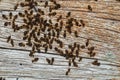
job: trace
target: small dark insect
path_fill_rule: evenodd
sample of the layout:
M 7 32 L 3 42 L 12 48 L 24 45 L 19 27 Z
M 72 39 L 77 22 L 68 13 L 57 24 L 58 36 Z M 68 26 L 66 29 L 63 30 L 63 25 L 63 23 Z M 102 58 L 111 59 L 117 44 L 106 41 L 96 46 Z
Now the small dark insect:
M 66 30 L 64 30 L 63 37 L 66 38 Z
M 54 59 L 55 58 L 52 58 L 50 64 L 53 65 Z
M 71 12 L 68 12 L 66 17 L 70 17 L 71 16 Z
M 80 44 L 77 44 L 77 49 L 80 50 Z
M 29 32 L 29 30 L 25 31 L 24 32 L 24 36 L 26 36 Z
M 4 25 L 4 26 L 8 26 L 9 24 L 9 22 L 5 22 Z
M 89 44 L 89 39 L 87 39 L 86 44 L 87 47 Z
M 92 8 L 89 4 L 88 7 L 89 11 L 92 11 Z
M 18 44 L 20 47 L 25 47 L 25 43 L 22 43 L 22 42 Z
M 68 65 L 71 66 L 71 60 L 69 59 Z
M 67 76 L 70 71 L 70 68 L 68 68 L 67 72 L 66 70 L 66 74 Z
M 25 5 L 22 1 L 20 4 L 21 7 L 24 7 Z
M 14 10 L 16 10 L 17 9 L 19 4 L 18 3 L 14 6 Z
M 50 59 L 46 58 L 46 60 L 48 63 L 49 65 L 51 63 Z
M 83 20 L 80 20 L 80 24 L 81 23 L 84 28 L 85 26 L 85 24 Z
M 25 15 L 28 15 L 28 11 L 26 10 L 24 10 Z
M 24 35 L 23 40 L 26 40 L 28 38 L 28 34 L 27 36 L 25 36 Z
M 45 6 L 45 9 L 48 5 L 48 0 L 47 2 L 46 0 L 44 8 Z
M 2 14 L 4 15 L 2 15 L 3 19 L 7 19 L 6 20 L 8 19 L 6 15 Z
M 34 57 L 34 55 L 35 51 L 30 51 L 29 55 L 30 57 Z
M 16 80 L 20 79 L 18 78 L 16 78 Z
M 31 46 L 33 45 L 31 41 L 28 41 L 26 44 L 26 45 Z
M 54 16 L 58 13 L 54 12 L 52 12 L 47 15 L 51 16 Z
M 60 21 L 60 27 L 63 27 L 63 21 Z
M 82 56 L 81 58 L 80 56 L 78 61 L 80 62 L 82 60 Z
M 31 61 L 33 62 L 31 63 L 36 62 L 40 59 L 38 58 L 35 58 Z
M 62 15 L 60 15 L 57 19 L 57 21 L 58 23 L 61 18 L 62 20 Z
M 80 56 L 79 55 L 79 50 L 76 50 L 76 57 Z
M 61 5 L 56 3 L 54 9 L 56 9 L 56 10 L 62 7 L 61 6 Z
M 51 2 L 55 2 L 55 0 L 50 0 Z
M 90 51 L 92 51 L 96 48 L 93 46 L 87 49 Z
M 49 48 L 52 49 L 52 45 L 50 44 L 49 43 Z
M 5 78 L 1 77 L 0 76 L 0 80 L 5 80 Z
M 11 43 L 12 47 L 14 47 L 14 43 L 13 39 L 11 39 Z
M 33 15 L 33 10 L 31 10 L 30 13 L 30 15 Z
M 49 23 L 52 24 L 51 18 L 50 20 L 49 18 Z
M 13 19 L 14 20 L 16 20 L 18 17 L 18 15 L 15 15 Z
M 12 19 L 12 13 L 10 11 L 9 16 L 9 18 Z
M 48 50 L 48 46 L 45 46 L 45 52 L 46 54 Z
M 93 65 L 100 66 L 100 62 L 99 64 L 98 60 L 96 60 L 92 62 Z
M 116 1 L 120 1 L 120 0 L 116 0 Z
M 18 15 L 21 17 L 25 17 L 25 15 L 24 14 L 19 12 Z
M 78 32 L 76 31 L 74 33 L 76 38 L 77 36 L 78 38 Z
M 4 77 L 3 80 L 6 80 Z
M 50 44 L 52 44 L 54 40 L 54 38 L 50 39 Z
M 1 78 L 0 76 L 0 80 L 3 80 L 2 76 Z
M 83 45 L 81 45 L 81 48 L 84 49 L 86 47 Z
M 32 51 L 35 51 L 35 45 L 32 46 Z M 35 44 L 35 43 L 34 42 L 34 44 Z
M 53 9 L 50 5 L 49 10 L 49 12 L 52 12 L 52 8 Z
M 78 67 L 78 64 L 74 61 L 73 60 L 73 65 L 74 67 Z
M 93 52 L 90 54 L 90 57 L 94 57 L 96 54 L 97 53 Z
M 78 45 L 76 44 L 78 43 L 74 42 L 74 48 Z

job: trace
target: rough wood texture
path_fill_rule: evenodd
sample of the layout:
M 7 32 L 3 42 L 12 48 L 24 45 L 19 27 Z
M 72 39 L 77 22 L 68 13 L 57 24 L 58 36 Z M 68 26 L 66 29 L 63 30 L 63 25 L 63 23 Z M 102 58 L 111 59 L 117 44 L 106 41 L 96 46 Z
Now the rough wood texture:
M 63 12 L 71 11 L 72 12 L 72 16 L 78 19 L 82 19 L 84 20 L 86 25 L 84 29 L 80 29 L 80 35 L 79 39 L 75 39 L 70 36 L 72 38 L 67 41 L 65 41 L 67 46 L 67 42 L 72 42 L 77 41 L 81 43 L 87 39 L 85 38 L 89 38 L 93 39 L 89 42 L 92 44 L 96 47 L 95 51 L 97 52 L 97 56 L 94 58 L 90 58 L 84 54 L 87 51 L 83 51 L 83 57 L 84 59 L 80 62 L 79 63 L 79 68 L 71 67 L 72 69 L 69 75 L 67 76 L 66 77 L 65 73 L 68 67 L 68 63 L 66 59 L 62 57 L 57 55 L 57 53 L 43 54 L 45 53 L 36 53 L 35 57 L 36 56 L 37 56 L 41 59 L 39 61 L 35 63 L 31 63 L 31 58 L 28 56 L 30 48 L 27 47 L 23 48 L 18 47 L 17 42 L 18 42 L 22 41 L 20 31 L 16 33 L 14 33 L 10 27 L 4 27 L 3 22 L 5 21 L 1 19 L 1 14 L 4 13 L 8 13 L 10 9 L 12 12 L 14 4 L 16 3 L 16 0 L 14 0 L 15 2 L 13 2 L 10 0 L 4 0 L 0 2 L 0 76 L 6 77 L 6 80 L 16 80 L 17 76 L 20 80 L 49 80 L 79 80 L 120 80 L 120 13 L 120 2 L 115 0 L 100 0 L 96 1 L 92 0 L 58 0 L 58 2 L 62 5 L 61 9 L 57 11 L 58 13 L 63 14 Z M 11 35 L 15 42 L 15 47 L 11 47 L 11 45 L 7 43 L 6 42 L 6 37 L 8 36 Z M 48 65 L 46 61 L 45 62 L 46 57 L 55 57 L 55 61 L 54 65 Z M 91 60 L 92 61 L 97 58 L 101 64 L 100 66 L 95 66 L 91 64 Z M 88 11 L 87 7 L 89 4 L 93 8 L 92 12 Z M 21 63 L 22 65 L 19 64 Z

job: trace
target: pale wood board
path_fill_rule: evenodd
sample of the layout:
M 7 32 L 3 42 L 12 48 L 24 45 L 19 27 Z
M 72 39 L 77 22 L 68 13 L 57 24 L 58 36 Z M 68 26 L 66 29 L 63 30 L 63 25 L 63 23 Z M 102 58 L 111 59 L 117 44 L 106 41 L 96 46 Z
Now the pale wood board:
M 4 21 L 1 16 L 4 13 L 9 13 L 8 9 L 12 11 L 15 4 L 16 2 L 20 0 L 2 0 L 0 3 L 0 76 L 5 77 L 6 77 L 6 80 L 16 80 L 17 76 L 20 80 L 120 80 L 120 13 L 120 3 L 115 0 L 98 0 L 97 2 L 93 0 L 56 0 L 62 5 L 62 9 L 56 11 L 60 14 L 64 14 L 64 12 L 72 11 L 72 17 L 74 17 L 78 19 L 82 19 L 84 20 L 86 25 L 84 29 L 79 29 L 80 33 L 79 32 L 80 37 L 76 39 L 75 39 L 71 36 L 69 36 L 67 42 L 64 38 L 66 46 L 69 42 L 73 42 L 76 41 L 80 43 L 85 43 L 82 41 L 86 41 L 87 38 L 92 38 L 92 39 L 89 44 L 96 46 L 95 50 L 98 54 L 94 58 L 90 58 L 87 56 L 83 54 L 84 59 L 80 62 L 79 63 L 79 68 L 71 67 L 72 69 L 69 75 L 67 76 L 66 77 L 65 73 L 68 68 L 68 60 L 67 60 L 63 57 L 59 56 L 56 52 L 50 51 L 53 52 L 49 54 L 41 53 L 36 53 L 36 55 L 35 56 L 40 58 L 39 62 L 33 63 L 32 64 L 31 59 L 28 55 L 31 48 L 25 47 L 22 48 L 17 45 L 18 42 L 22 41 L 21 36 L 23 35 L 19 34 L 23 31 L 19 31 L 15 33 L 13 31 L 10 27 L 4 27 L 3 23 L 4 23 L 5 19 Z M 9 44 L 6 41 L 7 36 L 8 36 L 11 35 L 15 42 L 15 47 L 13 47 Z M 46 57 L 48 58 L 55 57 L 55 61 L 54 65 L 48 65 L 46 61 L 45 62 Z M 91 64 L 92 61 L 97 58 L 101 64 L 100 66 L 95 66 Z M 92 6 L 93 10 L 92 12 L 88 11 L 87 7 L 88 5 Z M 82 52 L 85 54 L 86 50 Z M 16 10 L 20 12 L 20 9 Z M 22 63 L 22 65 L 19 64 Z

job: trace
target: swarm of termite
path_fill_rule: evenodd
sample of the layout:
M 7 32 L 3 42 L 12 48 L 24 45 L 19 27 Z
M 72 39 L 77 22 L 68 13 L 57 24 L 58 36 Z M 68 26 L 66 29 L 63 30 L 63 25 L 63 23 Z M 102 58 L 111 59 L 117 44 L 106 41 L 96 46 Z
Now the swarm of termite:
M 46 53 L 51 49 L 58 53 L 59 53 L 59 55 L 64 57 L 69 60 L 68 62 L 68 66 L 72 66 L 77 67 L 79 66 L 77 61 L 76 60 L 77 57 L 79 62 L 80 60 L 81 62 L 82 58 L 80 55 L 80 50 L 83 49 L 88 49 L 88 53 L 87 53 L 90 57 L 94 57 L 96 54 L 94 51 L 95 46 L 89 46 L 90 40 L 91 39 L 87 39 L 84 45 L 82 45 L 79 43 L 74 42 L 73 44 L 68 45 L 68 49 L 65 49 L 64 46 L 64 41 L 61 40 L 61 37 L 62 38 L 66 39 L 68 35 L 70 35 L 74 34 L 75 39 L 76 38 L 79 38 L 79 33 L 77 30 L 73 30 L 73 26 L 74 28 L 76 26 L 85 28 L 85 24 L 84 20 L 78 20 L 72 17 L 72 12 L 67 12 L 65 17 L 67 21 L 63 21 L 63 17 L 65 16 L 61 15 L 57 16 L 58 15 L 56 11 L 54 10 L 59 10 L 57 9 L 61 8 L 61 5 L 54 0 L 45 1 L 41 1 L 39 2 L 36 0 L 26 0 L 23 2 L 17 3 L 14 7 L 15 12 L 19 7 L 23 8 L 24 11 L 22 13 L 22 11 L 15 15 L 14 15 L 11 11 L 7 17 L 5 14 L 2 15 L 3 19 L 7 20 L 7 22 L 4 23 L 4 27 L 5 26 L 11 25 L 14 32 L 18 31 L 19 30 L 24 30 L 22 40 L 26 42 L 22 42 L 18 43 L 18 46 L 23 47 L 27 46 L 32 47 L 31 52 L 30 50 L 29 56 L 33 58 L 32 61 L 32 63 L 36 62 L 40 59 L 39 58 L 35 58 L 34 56 L 36 52 L 41 52 L 41 49 L 44 49 L 44 53 Z M 7 40 L 8 44 L 10 42 L 13 47 L 15 46 L 14 43 L 14 39 L 12 39 L 12 36 L 8 36 Z M 50 58 L 46 58 L 46 60 L 49 65 L 53 65 L 54 63 L 54 58 L 48 59 Z M 19 17 L 23 23 L 20 25 L 16 24 L 16 21 Z M 95 61 L 91 63 L 98 66 L 101 64 L 97 61 Z M 88 5 L 88 8 L 91 12 L 92 10 L 92 9 L 90 5 Z M 70 71 L 70 68 L 69 68 L 66 73 L 67 76 Z M 45 9 L 49 9 L 49 12 L 46 13 L 44 10 Z M 45 6 L 37 5 L 41 3 L 45 4 L 43 5 Z M 43 16 L 46 16 L 50 18 L 51 19 L 47 19 Z M 54 43 L 59 44 L 56 46 L 54 46 Z M 57 17 L 56 21 L 51 18 L 56 18 Z M 49 5 L 50 2 L 53 5 Z M 43 9 L 40 7 L 44 7 L 44 9 Z M 11 21 L 8 21 L 9 19 Z

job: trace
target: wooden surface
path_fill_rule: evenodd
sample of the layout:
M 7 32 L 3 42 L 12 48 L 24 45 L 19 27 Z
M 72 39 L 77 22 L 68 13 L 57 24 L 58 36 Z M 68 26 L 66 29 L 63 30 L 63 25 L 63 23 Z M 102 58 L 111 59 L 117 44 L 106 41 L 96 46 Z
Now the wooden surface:
M 86 41 L 87 38 L 91 38 L 90 44 L 96 46 L 95 50 L 98 54 L 94 58 L 90 58 L 84 54 L 87 51 L 83 51 L 83 55 L 82 54 L 83 60 L 77 64 L 80 66 L 78 68 L 72 67 L 69 68 L 73 68 L 68 76 L 65 75 L 65 73 L 68 68 L 68 62 L 65 58 L 60 56 L 56 53 L 52 51 L 49 52 L 52 52 L 47 54 L 43 53 L 36 53 L 36 55 L 35 56 L 40 58 L 39 62 L 33 63 L 31 62 L 31 58 L 27 55 L 29 55 L 29 50 L 32 48 L 26 47 L 20 48 L 17 44 L 17 42 L 23 41 L 21 39 L 21 32 L 23 31 L 19 31 L 14 33 L 11 27 L 4 27 L 3 22 L 4 24 L 4 21 L 1 16 L 1 14 L 5 13 L 9 13 L 9 10 L 13 11 L 13 7 L 17 1 L 15 0 L 11 1 L 13 0 L 3 0 L 0 3 L 0 76 L 5 77 L 6 77 L 6 80 L 16 80 L 17 76 L 20 80 L 120 80 L 120 13 L 120 2 L 115 0 L 98 0 L 97 2 L 93 0 L 58 0 L 58 2 L 63 6 L 57 12 L 61 14 L 63 14 L 66 12 L 71 11 L 72 13 L 72 17 L 76 18 L 77 19 L 82 19 L 84 20 L 86 25 L 85 28 L 79 29 L 79 38 L 75 39 L 71 36 L 69 36 L 67 40 L 64 41 L 66 45 L 71 42 L 75 42 L 76 41 L 84 44 L 83 41 Z M 15 47 L 13 47 L 9 44 L 6 41 L 6 37 L 8 36 L 11 35 L 15 42 Z M 54 57 L 55 61 L 54 65 L 48 65 L 46 61 L 46 57 L 49 58 Z M 95 59 L 98 59 L 101 64 L 100 66 L 95 66 L 90 63 Z M 89 4 L 93 8 L 92 12 L 88 11 L 87 7 Z M 16 10 L 19 11 L 20 9 Z M 21 63 L 22 65 L 19 64 Z

